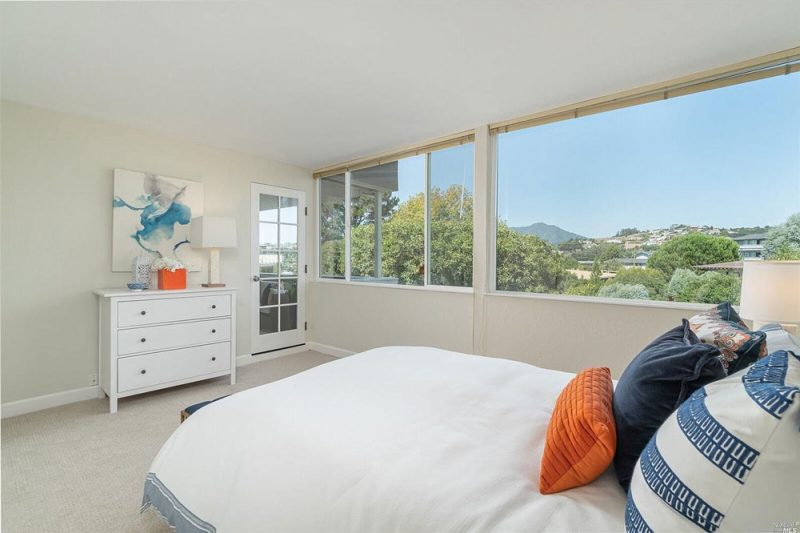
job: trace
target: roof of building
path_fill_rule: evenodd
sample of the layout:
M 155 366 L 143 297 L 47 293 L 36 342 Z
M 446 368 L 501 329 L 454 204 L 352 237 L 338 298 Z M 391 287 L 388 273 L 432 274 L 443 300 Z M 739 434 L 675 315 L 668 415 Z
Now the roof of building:
M 702 270 L 743 270 L 743 261 L 734 261 L 732 262 L 717 263 L 713 264 L 699 265 L 694 266 L 694 268 Z
M 736 241 L 745 240 L 752 240 L 767 239 L 767 232 L 761 233 L 756 233 L 744 235 L 732 238 Z

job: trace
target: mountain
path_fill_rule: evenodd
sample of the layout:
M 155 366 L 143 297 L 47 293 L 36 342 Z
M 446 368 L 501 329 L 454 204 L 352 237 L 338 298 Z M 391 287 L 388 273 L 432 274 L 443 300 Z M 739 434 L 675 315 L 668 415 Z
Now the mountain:
M 535 235 L 552 244 L 557 245 L 563 242 L 573 239 L 585 239 L 585 237 L 565 230 L 557 226 L 539 222 L 527 226 L 521 227 L 511 227 L 510 229 L 519 233 Z

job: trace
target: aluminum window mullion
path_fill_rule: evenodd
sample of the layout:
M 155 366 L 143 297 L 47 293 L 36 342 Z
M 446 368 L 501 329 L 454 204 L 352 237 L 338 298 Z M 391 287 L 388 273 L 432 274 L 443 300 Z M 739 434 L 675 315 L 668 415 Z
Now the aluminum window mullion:
M 351 171 L 346 171 L 345 174 L 345 281 L 351 281 L 351 179 L 352 181 Z
M 430 207 L 429 203 L 430 197 L 430 170 L 431 154 L 429 152 L 425 154 L 425 175 L 424 198 L 424 207 L 423 211 L 424 217 L 424 262 L 423 264 L 424 272 L 423 286 L 430 286 Z

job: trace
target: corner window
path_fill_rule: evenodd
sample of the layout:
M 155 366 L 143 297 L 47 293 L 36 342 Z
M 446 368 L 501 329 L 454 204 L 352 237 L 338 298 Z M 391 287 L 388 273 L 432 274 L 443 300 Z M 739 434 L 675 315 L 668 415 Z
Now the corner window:
M 345 279 L 345 176 L 342 174 L 320 179 L 319 186 L 319 254 L 319 277 Z
M 394 285 L 471 287 L 472 281 L 472 230 L 473 144 L 468 143 L 347 172 L 343 175 L 321 178 L 319 186 L 320 216 L 320 277 Z M 349 216 L 349 233 L 344 223 Z
M 617 298 L 709 303 L 740 300 L 742 261 L 786 258 L 793 253 L 800 257 L 800 242 L 789 237 L 800 228 L 800 91 L 800 74 L 789 74 L 496 134 L 497 224 L 495 252 L 496 290 Z

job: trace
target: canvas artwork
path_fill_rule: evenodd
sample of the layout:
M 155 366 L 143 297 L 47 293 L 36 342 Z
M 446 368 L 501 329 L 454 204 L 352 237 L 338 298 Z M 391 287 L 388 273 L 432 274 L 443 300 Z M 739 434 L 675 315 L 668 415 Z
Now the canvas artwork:
M 131 271 L 133 259 L 144 252 L 167 257 L 176 257 L 186 264 L 191 271 L 201 270 L 202 260 L 200 251 L 192 248 L 189 241 L 189 232 L 191 219 L 202 215 L 204 202 L 204 185 L 199 182 L 121 169 L 114 169 L 113 223 L 112 228 L 112 271 Z

